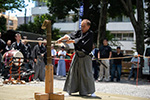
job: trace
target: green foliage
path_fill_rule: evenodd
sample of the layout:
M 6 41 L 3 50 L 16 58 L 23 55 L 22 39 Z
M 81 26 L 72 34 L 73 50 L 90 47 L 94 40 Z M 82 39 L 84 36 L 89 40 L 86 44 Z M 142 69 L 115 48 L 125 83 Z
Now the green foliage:
M 56 40 L 60 38 L 61 36 L 59 31 L 61 31 L 59 29 L 55 28 L 53 29 L 52 30 L 52 40 Z
M 56 18 L 53 16 L 48 15 L 50 14 L 44 14 L 40 16 L 36 16 L 34 19 L 34 22 L 30 22 L 27 24 L 23 24 L 18 27 L 17 30 L 21 31 L 32 32 L 32 33 L 45 35 L 46 34 L 46 30 L 41 29 L 41 27 L 44 21 L 44 20 L 48 19 L 46 20 L 51 20 L 51 24 L 52 24 L 56 21 L 54 19 Z M 55 40 L 59 38 L 60 37 L 59 33 L 59 29 L 55 29 L 55 27 L 52 31 L 52 39 Z
M 6 18 L 3 16 L 1 16 L 0 19 L 0 32 L 2 32 L 6 31 Z
M 106 35 L 107 39 L 111 41 L 112 39 L 113 37 L 114 39 L 114 35 L 111 34 L 110 31 L 106 31 Z
M 0 12 L 3 11 L 7 10 L 18 9 L 20 12 L 22 7 L 23 8 L 28 5 L 25 5 L 25 1 L 23 0 L 0 0 Z
M 75 13 L 79 13 L 78 12 L 77 8 L 79 8 L 79 2 L 82 0 L 48 0 L 47 4 L 49 11 L 49 13 L 54 15 L 55 16 L 56 16 L 60 19 L 62 19 L 66 17 L 66 15 L 67 15 L 70 13 L 68 12 L 72 10 L 75 11 Z

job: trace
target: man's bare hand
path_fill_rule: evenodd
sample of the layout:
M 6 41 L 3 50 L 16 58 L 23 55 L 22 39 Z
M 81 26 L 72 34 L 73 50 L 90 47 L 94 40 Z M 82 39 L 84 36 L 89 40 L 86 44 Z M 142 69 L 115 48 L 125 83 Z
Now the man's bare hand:
M 34 62 L 37 62 L 37 59 L 34 59 Z
M 71 43 L 75 43 L 75 41 L 73 40 L 69 40 L 65 43 L 70 44 Z
M 55 42 L 59 44 L 63 42 L 61 40 L 57 40 L 57 41 Z

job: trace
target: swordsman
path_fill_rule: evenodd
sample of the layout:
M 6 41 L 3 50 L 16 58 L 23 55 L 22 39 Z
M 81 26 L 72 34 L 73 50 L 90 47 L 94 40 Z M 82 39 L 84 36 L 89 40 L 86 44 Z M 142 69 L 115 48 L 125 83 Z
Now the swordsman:
M 67 93 L 66 95 L 71 95 L 71 93 L 79 92 L 80 97 L 81 96 L 85 96 L 89 95 L 93 97 L 97 96 L 94 94 L 95 90 L 95 86 L 94 81 L 92 70 L 92 59 L 89 55 L 90 52 L 91 54 L 93 42 L 93 33 L 90 29 L 91 22 L 89 20 L 85 19 L 84 19 L 81 24 L 81 30 L 79 30 L 76 32 L 66 35 L 58 40 L 56 41 L 59 43 L 60 43 L 64 40 L 68 41 L 66 42 L 67 44 L 72 43 L 74 43 L 76 52 L 72 61 L 70 68 L 65 84 L 64 89 Z

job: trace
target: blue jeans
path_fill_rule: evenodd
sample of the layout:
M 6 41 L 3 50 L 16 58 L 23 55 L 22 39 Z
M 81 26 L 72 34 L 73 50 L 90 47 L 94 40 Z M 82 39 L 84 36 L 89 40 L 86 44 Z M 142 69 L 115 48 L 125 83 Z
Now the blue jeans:
M 130 79 L 133 75 L 134 73 L 134 80 L 136 80 L 137 76 L 137 68 L 133 68 L 132 66 L 132 68 L 129 75 L 128 80 L 130 80 Z
M 122 66 L 123 65 L 117 65 L 113 64 L 111 71 L 111 81 L 115 80 L 114 79 L 116 69 L 117 71 L 117 77 L 116 81 L 120 81 L 121 74 Z

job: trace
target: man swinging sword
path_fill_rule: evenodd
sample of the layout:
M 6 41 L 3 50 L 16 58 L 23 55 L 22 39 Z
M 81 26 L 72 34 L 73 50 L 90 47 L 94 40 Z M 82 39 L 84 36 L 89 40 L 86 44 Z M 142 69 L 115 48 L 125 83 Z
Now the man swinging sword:
M 64 90 L 65 91 L 67 92 L 66 96 L 68 95 L 72 95 L 70 94 L 73 93 L 79 92 L 79 95 L 83 96 L 87 96 L 89 95 L 93 97 L 97 97 L 96 96 L 94 92 L 95 92 L 95 87 L 94 80 L 92 72 L 92 59 L 89 55 L 90 52 L 91 54 L 93 42 L 93 33 L 90 29 L 91 22 L 89 20 L 85 19 L 81 22 L 81 30 L 79 30 L 76 32 L 69 34 L 68 34 L 61 38 L 57 40 L 57 43 L 61 43 L 63 40 L 66 41 L 67 44 L 74 43 L 75 49 L 76 52 L 71 64 L 69 72 L 65 83 Z

